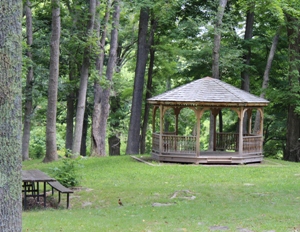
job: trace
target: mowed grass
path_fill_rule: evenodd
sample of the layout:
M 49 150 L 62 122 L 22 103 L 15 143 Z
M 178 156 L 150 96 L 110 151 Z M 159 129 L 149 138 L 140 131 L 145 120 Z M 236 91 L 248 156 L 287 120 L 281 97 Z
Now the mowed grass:
M 80 190 L 71 195 L 71 206 L 69 210 L 65 209 L 66 201 L 63 197 L 60 209 L 43 209 L 23 211 L 23 231 L 125 231 L 210 231 L 219 226 L 227 227 L 227 231 L 261 231 L 275 231 L 279 232 L 294 231 L 294 228 L 300 229 L 300 164 L 266 159 L 263 164 L 230 166 L 163 164 L 152 166 L 137 161 L 128 156 L 118 157 L 86 158 L 80 160 L 82 166 L 78 171 L 82 177 Z M 41 163 L 41 159 L 23 162 L 23 169 L 39 169 L 50 174 L 50 168 L 60 165 L 61 161 L 45 164 Z M 154 207 L 152 203 L 169 204 L 158 207 Z M 124 206 L 117 205 L 120 197 Z

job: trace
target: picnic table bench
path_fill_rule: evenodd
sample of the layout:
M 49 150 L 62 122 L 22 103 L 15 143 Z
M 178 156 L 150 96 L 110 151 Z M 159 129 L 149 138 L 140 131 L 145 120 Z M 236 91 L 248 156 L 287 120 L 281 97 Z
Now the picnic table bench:
M 58 204 L 60 203 L 61 197 L 61 193 L 66 193 L 67 195 L 67 210 L 69 207 L 69 194 L 74 192 L 70 189 L 62 185 L 60 182 L 56 181 L 51 181 L 53 182 L 48 182 L 48 183 L 52 188 L 52 196 L 54 193 L 54 189 L 58 191 L 59 194 L 58 199 Z

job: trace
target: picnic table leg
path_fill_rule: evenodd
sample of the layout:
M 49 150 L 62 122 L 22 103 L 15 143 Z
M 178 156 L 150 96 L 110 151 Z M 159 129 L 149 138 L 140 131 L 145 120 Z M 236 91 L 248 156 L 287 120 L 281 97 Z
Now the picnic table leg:
M 39 182 L 37 182 L 37 200 L 39 203 L 39 195 L 40 197 L 39 190 Z M 34 182 L 33 181 L 33 183 L 34 183 Z
M 61 193 L 62 192 L 58 191 L 59 195 L 58 204 L 60 203 L 61 199 Z
M 26 183 L 24 183 L 24 211 L 27 207 L 26 196 L 26 190 L 27 186 L 26 188 Z
M 69 193 L 67 193 L 67 210 L 69 207 Z
M 44 194 L 43 192 L 44 200 L 44 206 L 46 209 L 46 182 L 44 182 Z

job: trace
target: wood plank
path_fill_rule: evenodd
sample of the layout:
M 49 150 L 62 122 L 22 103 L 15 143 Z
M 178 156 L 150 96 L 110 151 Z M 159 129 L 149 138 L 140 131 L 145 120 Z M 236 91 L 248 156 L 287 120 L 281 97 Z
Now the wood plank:
M 22 181 L 25 182 L 46 182 L 55 181 L 55 179 L 49 176 L 45 173 L 39 170 L 22 170 Z
M 57 181 L 55 181 L 47 183 L 52 187 L 56 189 L 56 190 L 61 192 L 64 193 L 73 193 L 73 190 L 70 189 L 62 185 L 61 183 Z

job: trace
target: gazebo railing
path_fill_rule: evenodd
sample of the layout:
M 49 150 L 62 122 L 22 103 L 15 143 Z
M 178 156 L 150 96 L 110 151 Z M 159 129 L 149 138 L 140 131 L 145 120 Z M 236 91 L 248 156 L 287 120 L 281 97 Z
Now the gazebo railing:
M 153 133 L 152 136 L 152 151 L 156 153 L 159 153 L 159 134 L 155 133 Z
M 162 134 L 162 153 L 171 154 L 196 154 L 196 136 L 182 136 L 176 135 L 169 133 L 171 134 Z M 239 151 L 239 137 L 237 133 L 229 133 L 223 132 L 221 133 L 217 133 L 216 142 L 216 150 L 229 151 Z M 243 135 L 243 154 L 262 154 L 262 136 L 258 135 Z M 157 133 L 153 133 L 152 142 L 152 151 L 156 153 L 160 153 L 159 146 L 159 139 L 160 135 Z
M 244 136 L 243 139 L 243 154 L 255 154 L 262 153 L 262 136 L 258 135 L 259 136 Z
M 186 154 L 188 153 L 195 154 L 196 152 L 196 136 L 184 136 L 164 134 L 163 136 L 162 134 L 162 145 L 163 143 L 162 152 L 165 153 L 182 153 Z M 155 133 L 153 133 L 153 137 L 152 144 L 153 144 L 152 149 L 155 152 L 159 153 L 159 134 Z
M 215 149 L 218 150 L 225 150 L 223 151 L 230 150 L 236 151 L 238 150 L 238 146 L 239 134 L 237 133 L 232 133 L 222 132 L 216 134 L 216 144 Z
M 227 150 L 238 151 L 239 147 L 239 137 L 238 133 L 233 133 L 224 132 L 220 133 L 217 133 L 216 140 L 216 150 L 222 150 L 226 151 Z M 243 154 L 260 153 L 262 153 L 262 136 L 258 135 L 254 135 L 244 134 L 243 137 Z

